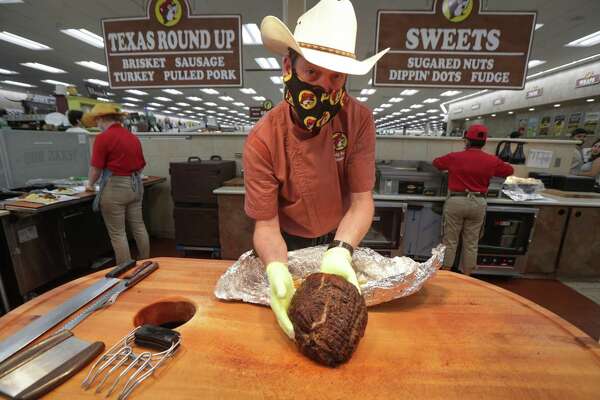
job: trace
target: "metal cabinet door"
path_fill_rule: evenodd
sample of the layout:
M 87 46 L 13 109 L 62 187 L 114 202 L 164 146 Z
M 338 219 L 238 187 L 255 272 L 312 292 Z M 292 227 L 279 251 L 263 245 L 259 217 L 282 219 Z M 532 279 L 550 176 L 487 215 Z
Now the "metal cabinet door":
M 570 213 L 569 220 L 565 237 L 561 251 L 560 258 L 557 270 L 557 274 L 562 277 L 600 277 L 600 209 L 596 208 L 572 208 Z
M 524 273 L 528 273 L 549 274 L 554 273 L 557 263 L 560 251 L 560 245 L 563 234 L 566 227 L 567 216 L 569 211 L 567 207 L 547 206 L 539 207 L 539 212 L 537 216 L 535 228 L 529 248 L 527 262 Z

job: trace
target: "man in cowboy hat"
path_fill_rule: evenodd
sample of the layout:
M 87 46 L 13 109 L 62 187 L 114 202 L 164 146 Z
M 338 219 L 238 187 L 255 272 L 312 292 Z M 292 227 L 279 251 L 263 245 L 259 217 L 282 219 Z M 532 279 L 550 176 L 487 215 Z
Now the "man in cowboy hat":
M 356 17 L 350 0 L 322 0 L 298 19 L 294 34 L 276 17 L 268 16 L 262 21 L 261 32 L 264 45 L 270 50 L 283 56 L 284 99 L 260 120 L 250 133 L 244 148 L 245 212 L 255 221 L 254 248 L 265 265 L 270 285 L 271 305 L 280 326 L 291 339 L 295 333 L 286 313 L 295 290 L 287 266 L 287 251 L 329 242 L 329 247 L 322 258 L 321 271 L 340 275 L 359 288 L 356 276 L 351 264 L 353 250 L 361 241 L 371 225 L 374 209 L 372 195 L 375 177 L 375 129 L 371 111 L 345 92 L 346 75 L 365 75 L 385 53 L 387 49 L 363 61 L 357 60 L 354 53 L 356 37 Z
M 94 106 L 91 111 L 83 115 L 82 122 L 87 127 L 97 126 L 103 131 L 94 140 L 91 163 L 86 191 L 94 191 L 94 185 L 100 178 L 100 189 L 96 196 L 94 203 L 95 210 L 100 209 L 116 255 L 116 263 L 120 264 L 131 259 L 125 224 L 127 222 L 135 239 L 140 259 L 145 259 L 149 257 L 149 239 L 142 215 L 143 185 L 141 179 L 141 171 L 146 165 L 139 139 L 121 125 L 121 119 L 124 114 L 115 104 L 101 103 Z
M 486 199 L 489 184 L 492 177 L 506 177 L 513 174 L 513 167 L 496 156 L 486 153 L 482 149 L 487 140 L 488 128 L 481 124 L 474 124 L 465 132 L 464 137 L 466 149 L 460 152 L 453 152 L 433 160 L 433 165 L 440 170 L 448 172 L 448 198 L 444 204 L 443 219 L 443 243 L 446 247 L 443 269 L 449 269 L 453 266 L 459 239 L 462 235 L 462 267 L 463 273 L 470 275 L 476 265 L 476 261 L 479 238 L 484 221 L 487 206 Z

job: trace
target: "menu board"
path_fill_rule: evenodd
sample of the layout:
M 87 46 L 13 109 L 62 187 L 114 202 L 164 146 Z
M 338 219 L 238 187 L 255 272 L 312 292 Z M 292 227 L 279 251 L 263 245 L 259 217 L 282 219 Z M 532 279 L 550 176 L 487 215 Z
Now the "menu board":
M 543 116 L 540 123 L 539 135 L 542 136 L 548 136 L 551 121 L 551 117 L 549 116 Z
M 585 114 L 584 127 L 589 133 L 593 134 L 596 130 L 598 123 L 600 119 L 600 113 L 598 112 L 589 112 Z
M 523 89 L 536 19 L 536 12 L 504 12 L 483 11 L 481 0 L 434 0 L 432 9 L 423 11 L 379 10 L 377 15 L 376 52 L 391 48 L 378 62 L 374 70 L 373 86 L 385 86 L 486 88 L 497 89 L 502 88 Z
M 106 19 L 102 20 L 105 53 L 107 64 L 110 87 L 123 89 L 127 88 L 188 87 L 242 87 L 242 58 L 241 15 L 192 15 L 189 0 L 148 0 L 146 16 L 141 17 Z
M 578 127 L 579 126 L 583 116 L 583 113 L 579 112 L 575 113 L 572 113 L 569 118 L 567 128 L 570 131 Z
M 560 136 L 563 132 L 563 131 L 565 124 L 565 115 L 556 115 L 554 118 L 552 129 L 552 134 L 555 136 Z

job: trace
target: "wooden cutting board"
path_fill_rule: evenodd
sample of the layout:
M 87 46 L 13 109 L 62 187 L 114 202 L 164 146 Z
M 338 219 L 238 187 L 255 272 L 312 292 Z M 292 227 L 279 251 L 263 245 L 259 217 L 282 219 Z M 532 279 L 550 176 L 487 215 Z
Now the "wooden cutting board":
M 596 341 L 554 314 L 519 296 L 481 281 L 442 270 L 414 295 L 369 309 L 369 320 L 365 335 L 352 359 L 336 369 L 320 366 L 300 354 L 293 343 L 282 334 L 269 308 L 245 303 L 220 301 L 212 295 L 216 281 L 231 261 L 159 258 L 160 269 L 120 297 L 115 304 L 94 314 L 73 330 L 77 337 L 88 341 L 103 340 L 108 348 L 133 328 L 133 322 L 137 312 L 152 304 L 163 303 L 160 312 L 144 313 L 146 320 L 174 313 L 164 306 L 168 301 L 187 301 L 196 308 L 192 320 L 176 329 L 182 334 L 183 344 L 179 352 L 161 368 L 156 376 L 146 381 L 133 394 L 132 399 L 476 399 L 597 399 L 600 392 L 600 347 Z M 0 319 L 0 338 L 8 335 L 77 291 L 101 278 L 102 271 L 93 275 L 68 283 L 29 302 Z M 46 397 L 53 399 L 101 399 L 92 390 L 85 392 L 79 387 L 89 367 Z
M 590 192 L 577 192 L 563 191 L 556 189 L 545 189 L 544 192 L 553 195 L 562 197 L 573 198 L 585 198 L 600 199 L 600 193 Z

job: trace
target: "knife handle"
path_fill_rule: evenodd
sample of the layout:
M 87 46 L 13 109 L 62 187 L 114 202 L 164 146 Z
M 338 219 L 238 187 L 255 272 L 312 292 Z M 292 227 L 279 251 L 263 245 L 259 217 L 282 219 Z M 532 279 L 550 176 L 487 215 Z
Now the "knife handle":
M 29 348 L 14 355 L 0 364 L 0 378 L 10 373 L 24 364 L 27 363 L 41 354 L 65 340 L 73 335 L 70 331 L 64 330 L 50 336 L 39 342 Z
M 17 397 L 23 400 L 35 400 L 46 394 L 70 378 L 82 369 L 105 349 L 105 343 L 97 341 L 91 344 L 76 355 L 57 368 L 40 380 L 19 394 Z
M 133 276 L 129 278 L 125 284 L 125 288 L 130 288 L 159 268 L 159 266 L 157 262 L 151 262 L 150 264 L 143 269 L 139 271 Z
M 126 275 L 122 277 L 122 280 L 128 280 L 132 278 L 144 269 L 153 263 L 152 261 L 145 261 L 140 265 L 135 268 Z
M 107 278 L 116 278 L 123 273 L 127 271 L 136 265 L 135 261 L 130 259 L 130 260 L 124 262 L 114 268 L 104 276 Z

